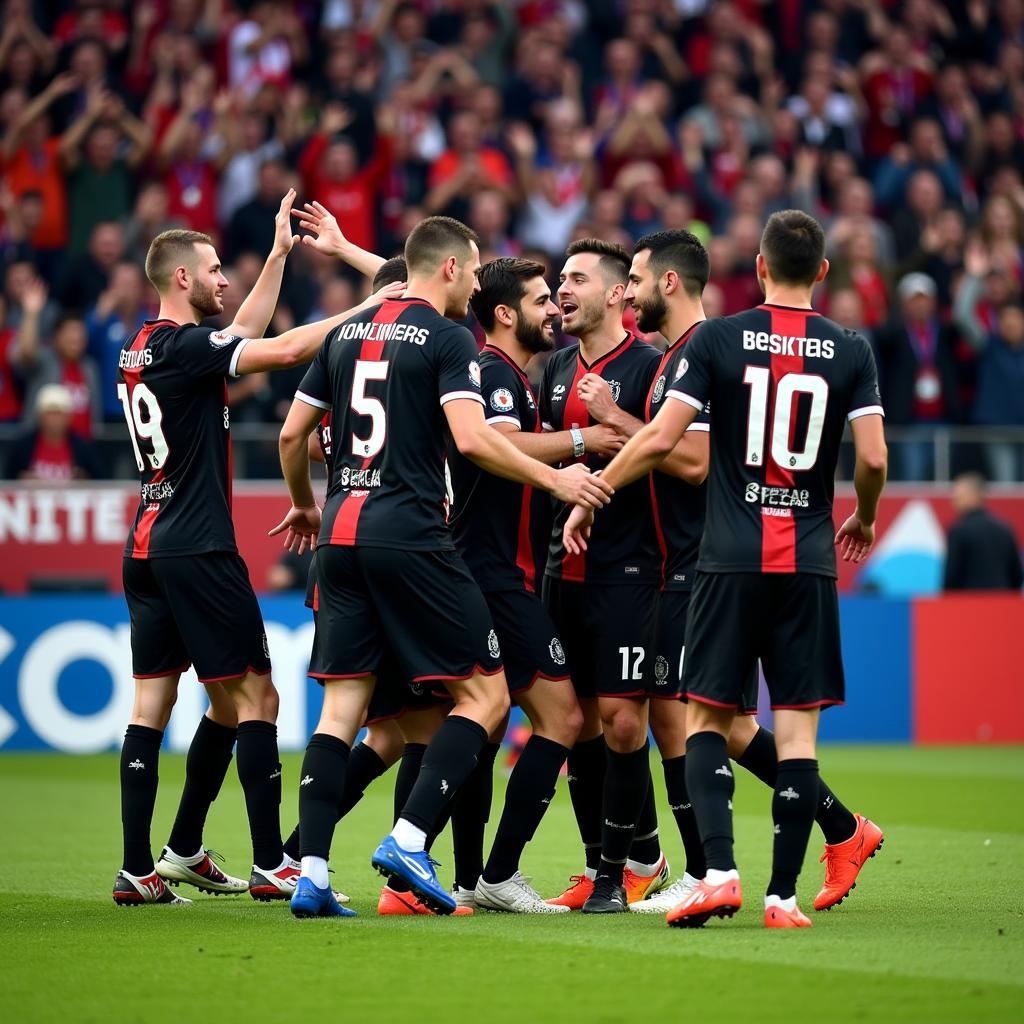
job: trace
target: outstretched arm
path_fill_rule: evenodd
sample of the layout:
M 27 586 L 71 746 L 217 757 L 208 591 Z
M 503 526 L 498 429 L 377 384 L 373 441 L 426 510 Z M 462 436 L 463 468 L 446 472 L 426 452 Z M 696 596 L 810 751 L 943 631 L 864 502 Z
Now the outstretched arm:
M 887 455 L 882 416 L 872 414 L 857 417 L 851 421 L 856 457 L 854 484 L 857 497 L 857 506 L 853 515 L 849 517 L 836 534 L 835 542 L 844 561 L 860 562 L 869 552 L 874 542 L 874 528 L 879 500 L 886 480 L 887 470 Z
M 291 211 L 298 220 L 298 226 L 313 233 L 301 237 L 301 243 L 322 253 L 339 258 L 371 280 L 386 260 L 382 257 L 363 249 L 347 239 L 334 216 L 320 202 L 305 203 L 303 209 Z

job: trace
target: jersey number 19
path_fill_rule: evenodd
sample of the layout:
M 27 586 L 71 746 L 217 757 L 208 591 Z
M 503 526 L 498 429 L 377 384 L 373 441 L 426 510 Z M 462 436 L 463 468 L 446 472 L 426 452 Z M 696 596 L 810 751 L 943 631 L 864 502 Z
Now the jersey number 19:
M 153 470 L 160 469 L 164 464 L 170 452 L 162 428 L 162 413 L 155 395 L 145 384 L 139 382 L 133 388 L 130 397 L 127 385 L 123 382 L 117 385 L 118 395 L 122 405 L 128 425 L 138 470 L 143 471 L 147 468 L 139 443 L 139 439 L 151 442 L 153 451 L 145 453 L 145 459 Z

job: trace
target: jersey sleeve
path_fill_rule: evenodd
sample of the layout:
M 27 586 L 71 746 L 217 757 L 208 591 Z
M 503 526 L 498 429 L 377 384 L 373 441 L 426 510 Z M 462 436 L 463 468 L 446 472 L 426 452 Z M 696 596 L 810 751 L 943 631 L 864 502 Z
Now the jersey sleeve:
M 194 377 L 212 377 L 237 376 L 237 363 L 242 352 L 251 339 L 202 326 L 193 326 L 178 331 L 174 347 L 175 359 L 188 375 Z
M 710 397 L 711 371 L 711 325 L 706 321 L 686 343 L 685 352 L 678 364 L 675 379 L 669 383 L 665 398 L 682 401 L 703 413 Z
M 469 330 L 462 326 L 453 324 L 439 339 L 437 360 L 438 398 L 442 406 L 451 401 L 461 399 L 469 399 L 485 404 L 481 392 L 481 370 L 479 361 L 479 352 L 475 339 Z
M 858 345 L 859 353 L 856 366 L 854 384 L 851 396 L 848 417 L 851 421 L 865 415 L 884 415 L 880 394 L 876 364 L 870 345 L 865 338 L 857 334 L 853 335 Z
M 327 356 L 331 334 L 321 346 L 306 372 L 295 393 L 295 398 L 316 408 L 329 412 L 332 408 L 333 395 L 328 370 Z
M 554 431 L 552 413 L 551 390 L 553 382 L 555 358 L 552 356 L 546 361 L 537 398 L 538 412 L 542 431 L 549 432 Z
M 502 363 L 494 361 L 482 366 L 482 394 L 485 404 L 485 418 L 489 424 L 494 425 L 501 423 L 511 424 L 521 429 L 520 411 L 522 394 L 522 385 L 511 369 Z
M 686 432 L 710 432 L 710 404 L 706 404 L 689 426 Z

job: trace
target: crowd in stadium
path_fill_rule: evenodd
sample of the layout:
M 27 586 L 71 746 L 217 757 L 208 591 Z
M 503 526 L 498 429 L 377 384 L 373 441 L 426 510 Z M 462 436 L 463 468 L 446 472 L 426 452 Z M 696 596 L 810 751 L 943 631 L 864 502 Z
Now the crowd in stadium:
M 102 472 L 86 454 L 95 424 L 123 420 L 114 380 L 121 343 L 156 307 L 141 265 L 150 239 L 173 225 L 208 232 L 217 240 L 235 304 L 250 290 L 274 236 L 273 214 L 289 185 L 332 210 L 352 243 L 390 257 L 422 216 L 442 212 L 465 220 L 482 237 L 482 258 L 521 254 L 542 260 L 556 279 L 566 244 L 590 235 L 629 245 L 646 231 L 687 226 L 707 242 L 713 273 L 703 301 L 709 318 L 745 309 L 760 300 L 753 262 L 766 216 L 789 206 L 809 211 L 825 224 L 831 273 L 815 299 L 824 313 L 868 336 L 876 349 L 888 426 L 1024 426 L 1024 0 L 776 0 L 418 0 L 335 0 L 283 3 L 206 0 L 78 0 L 72 4 L 6 0 L 0 32 L 0 422 L 77 437 L 76 476 Z M 290 262 L 272 333 L 347 309 L 366 284 L 346 265 L 299 246 Z M 250 376 L 232 385 L 232 420 L 274 423 L 285 413 L 300 372 Z M 989 444 L 982 469 L 999 480 L 1022 479 L 1021 446 Z M 903 445 L 894 476 L 926 480 L 934 470 L 930 443 Z M 26 474 L 16 459 L 7 459 L 6 476 Z

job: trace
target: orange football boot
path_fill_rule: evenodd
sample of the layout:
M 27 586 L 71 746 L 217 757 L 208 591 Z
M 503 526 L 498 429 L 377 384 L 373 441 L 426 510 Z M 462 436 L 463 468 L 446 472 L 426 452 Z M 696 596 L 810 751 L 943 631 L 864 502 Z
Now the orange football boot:
M 581 910 L 583 905 L 592 894 L 595 882 L 584 875 L 574 875 L 569 877 L 571 885 L 559 896 L 546 900 L 548 904 L 567 906 L 572 910 Z
M 623 873 L 623 885 L 626 891 L 628 904 L 635 903 L 654 895 L 666 886 L 670 878 L 670 867 L 664 854 L 662 854 L 655 872 L 651 875 L 640 875 L 633 872 L 627 867 Z
M 742 891 L 740 881 L 737 877 L 716 885 L 711 885 L 705 880 L 701 880 L 696 888 L 679 904 L 665 915 L 668 925 L 675 927 L 702 927 L 713 915 L 722 918 L 732 917 L 742 906 Z
M 827 844 L 820 860 L 826 863 L 825 879 L 822 888 L 813 901 L 814 911 L 828 910 L 842 902 L 856 886 L 856 880 L 867 859 L 874 856 L 883 843 L 883 833 L 877 825 L 859 814 L 854 814 L 857 826 L 853 836 L 844 842 L 832 845 Z
M 413 916 L 417 915 L 434 916 L 439 916 L 419 900 L 411 891 L 401 892 L 395 891 L 389 885 L 382 888 L 378 904 L 378 916 Z M 461 906 L 456 908 L 450 916 L 471 916 L 474 912 L 474 908 Z
M 770 928 L 806 928 L 812 926 L 812 922 L 797 906 L 791 911 L 779 906 L 765 907 L 765 927 Z

